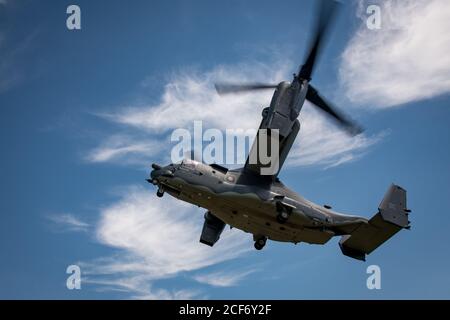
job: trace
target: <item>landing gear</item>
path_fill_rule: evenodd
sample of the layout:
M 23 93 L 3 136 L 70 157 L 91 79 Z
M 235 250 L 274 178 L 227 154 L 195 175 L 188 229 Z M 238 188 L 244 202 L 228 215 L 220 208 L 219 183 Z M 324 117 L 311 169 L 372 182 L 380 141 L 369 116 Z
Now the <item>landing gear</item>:
M 266 244 L 267 238 L 268 237 L 260 237 L 255 240 L 254 246 L 256 250 L 260 250 L 263 249 Z
M 161 198 L 162 196 L 163 198 L 164 192 L 163 188 L 160 187 L 157 191 L 156 195 L 158 195 L 156 196 Z
M 276 205 L 277 209 L 277 220 L 280 224 L 284 224 L 289 218 L 292 211 L 292 209 L 291 208 L 287 208 L 284 206 L 279 202 L 278 201 Z

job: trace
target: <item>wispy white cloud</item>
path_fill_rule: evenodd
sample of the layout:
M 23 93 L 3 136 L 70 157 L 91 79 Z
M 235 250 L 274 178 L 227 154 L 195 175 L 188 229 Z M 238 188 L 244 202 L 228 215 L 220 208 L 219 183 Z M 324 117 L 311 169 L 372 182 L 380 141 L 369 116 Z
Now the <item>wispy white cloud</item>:
M 34 44 L 34 41 L 39 31 L 33 31 L 24 38 L 14 42 L 8 41 L 9 40 L 5 32 L 0 32 L 0 94 L 7 91 L 17 85 L 31 75 L 32 73 L 30 69 L 29 63 L 26 62 L 26 56 L 29 52 L 30 47 Z
M 96 285 L 98 291 L 115 291 L 129 294 L 129 299 L 150 300 L 181 300 L 192 299 L 201 297 L 201 292 L 193 289 L 184 289 L 171 291 L 166 289 L 154 288 L 152 282 L 154 279 L 144 274 L 139 274 L 135 275 L 125 276 L 119 277 L 91 277 L 89 276 L 83 277 L 82 282 L 86 284 Z
M 202 283 L 217 287 L 226 287 L 235 286 L 239 285 L 244 278 L 250 274 L 256 272 L 256 268 L 251 270 L 242 271 L 238 270 L 234 270 L 226 272 L 224 271 L 220 271 L 211 273 L 199 274 L 193 276 L 193 279 L 201 283 Z
M 362 134 L 352 137 L 338 128 L 307 102 L 300 118 L 302 129 L 288 158 L 288 163 L 292 166 L 303 166 L 318 165 L 326 168 L 340 165 L 357 159 L 366 153 L 369 148 L 381 140 L 386 133 L 369 136 Z
M 50 221 L 56 226 L 58 231 L 66 231 L 85 232 L 89 230 L 90 226 L 88 223 L 84 222 L 75 216 L 71 214 L 67 213 L 62 213 L 60 214 L 48 215 L 47 218 Z
M 251 238 L 238 230 L 225 230 L 219 242 L 212 248 L 198 243 L 203 223 L 203 211 L 169 197 L 163 201 L 142 187 L 131 187 L 123 190 L 123 197 L 115 203 L 101 211 L 101 218 L 97 226 L 97 239 L 104 245 L 118 249 L 118 254 L 112 257 L 107 257 L 88 262 L 79 263 L 86 277 L 83 281 L 111 289 L 129 291 L 134 297 L 183 298 L 199 296 L 198 291 L 182 289 L 178 291 L 157 290 L 153 288 L 154 281 L 176 276 L 182 273 L 191 272 L 226 261 L 237 258 L 252 248 Z
M 98 146 L 90 151 L 85 157 L 86 161 L 95 163 L 110 162 L 126 164 L 139 164 L 148 163 L 149 160 L 152 154 L 158 153 L 161 148 L 161 143 L 154 140 L 145 141 L 137 138 L 124 135 L 113 135 L 105 140 Z
M 288 165 L 295 166 L 303 166 L 318 165 L 327 168 L 338 166 L 342 164 L 357 160 L 367 153 L 371 148 L 389 134 L 389 130 L 384 131 L 370 136 L 363 134 L 352 137 L 338 128 L 332 123 L 321 115 L 314 115 L 321 112 L 311 107 L 304 110 L 300 120 L 303 128 L 303 135 L 299 134 L 294 146 L 288 159 Z
M 142 133 L 147 133 L 147 141 L 151 144 L 161 139 L 162 134 L 169 142 L 171 130 L 178 128 L 192 128 L 193 122 L 199 120 L 203 120 L 203 129 L 214 128 L 224 131 L 228 129 L 257 129 L 260 123 L 262 108 L 269 105 L 273 92 L 269 90 L 239 95 L 218 96 L 212 84 L 219 81 L 240 82 L 260 81 L 276 83 L 289 77 L 289 71 L 296 69 L 287 62 L 269 65 L 258 63 L 251 63 L 243 65 L 219 67 L 207 72 L 196 72 L 192 70 L 174 75 L 165 88 L 160 101 L 156 103 L 138 107 L 127 107 L 121 108 L 114 112 L 106 112 L 100 115 L 109 120 L 128 127 L 130 131 L 136 129 Z M 321 114 L 313 111 L 311 105 L 306 105 L 301 117 L 302 128 L 288 163 L 295 166 L 324 165 L 328 166 L 341 164 L 356 158 L 377 141 L 378 137 L 370 137 L 364 134 L 356 137 L 350 137 L 332 124 Z M 142 152 L 148 153 L 149 149 L 141 144 L 136 145 L 131 142 L 112 149 L 101 146 L 87 157 L 92 161 L 110 161 L 116 153 L 132 159 Z M 176 143 L 161 145 L 159 153 L 152 151 L 153 158 L 160 158 L 170 154 L 170 149 Z M 244 156 L 240 165 L 246 161 Z
M 271 91 L 253 93 L 234 96 L 221 97 L 215 92 L 214 83 L 221 80 L 240 82 L 253 81 L 263 81 L 278 83 L 289 70 L 286 64 L 278 65 L 278 68 L 259 63 L 233 66 L 218 67 L 210 71 L 202 72 L 191 70 L 174 74 L 165 87 L 160 102 L 142 107 L 133 107 L 121 108 L 118 112 L 105 115 L 110 120 L 152 132 L 159 132 L 163 130 L 171 130 L 175 128 L 185 128 L 191 126 L 194 120 L 202 120 L 206 126 L 222 129 L 231 128 L 253 129 L 259 127 L 260 115 L 263 107 L 270 103 Z
M 374 108 L 384 108 L 398 105 L 450 92 L 450 39 L 448 35 L 450 30 L 450 2 L 446 0 L 407 0 L 399 1 L 385 0 L 376 2 L 381 6 L 382 22 L 380 30 L 369 30 L 366 26 L 366 20 L 367 16 L 359 12 L 362 19 L 361 25 L 351 40 L 342 55 L 340 70 L 340 77 L 345 88 L 346 94 L 352 102 L 366 105 L 370 105 Z M 359 0 L 359 8 L 365 10 L 368 4 L 373 4 L 373 1 Z

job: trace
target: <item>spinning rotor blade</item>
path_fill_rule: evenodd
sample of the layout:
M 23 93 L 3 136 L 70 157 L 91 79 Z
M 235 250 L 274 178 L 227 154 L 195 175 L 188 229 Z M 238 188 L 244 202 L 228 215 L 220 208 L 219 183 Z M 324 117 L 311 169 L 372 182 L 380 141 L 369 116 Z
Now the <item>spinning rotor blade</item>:
M 320 0 L 319 3 L 317 24 L 314 36 L 312 38 L 308 55 L 298 74 L 299 78 L 308 80 L 311 80 L 311 76 L 313 71 L 316 58 L 319 52 L 325 36 L 331 24 L 337 10 L 339 3 L 335 1 L 328 1 Z
M 234 93 L 240 93 L 249 91 L 260 90 L 269 89 L 273 89 L 277 87 L 277 85 L 271 84 L 254 83 L 252 84 L 228 84 L 222 83 L 224 84 L 215 84 L 216 92 L 220 95 Z
M 363 129 L 357 124 L 344 116 L 331 106 L 325 99 L 320 96 L 318 92 L 313 86 L 309 85 L 308 91 L 306 97 L 307 100 L 326 113 L 330 116 L 341 126 L 350 134 L 354 136 L 363 132 Z

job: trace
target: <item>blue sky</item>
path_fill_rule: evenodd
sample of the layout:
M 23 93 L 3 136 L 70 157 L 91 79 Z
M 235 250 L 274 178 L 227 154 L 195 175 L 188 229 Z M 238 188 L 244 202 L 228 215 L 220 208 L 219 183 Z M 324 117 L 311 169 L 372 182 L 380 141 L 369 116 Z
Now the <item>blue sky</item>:
M 134 1 L 132 6 L 116 1 L 52 1 L 2 0 L 0 5 L 0 95 L 2 158 L 0 246 L 0 298 L 123 299 L 133 298 L 296 299 L 335 299 L 450 298 L 450 255 L 448 251 L 450 219 L 445 203 L 450 194 L 449 110 L 450 72 L 449 50 L 450 6 L 445 0 L 381 1 L 382 29 L 369 31 L 365 25 L 366 1 L 346 1 L 314 75 L 313 84 L 366 128 L 364 135 L 354 138 L 346 136 L 307 105 L 301 113 L 302 129 L 287 165 L 280 175 L 284 183 L 314 202 L 331 204 L 336 210 L 371 217 L 392 181 L 407 189 L 413 230 L 401 232 L 369 256 L 365 264 L 342 255 L 335 238 L 324 246 L 282 244 L 271 242 L 260 252 L 254 251 L 250 234 L 226 229 L 219 243 L 212 249 L 198 243 L 204 211 L 167 198 L 157 200 L 154 188 L 145 182 L 151 162 L 169 162 L 171 131 L 177 128 L 190 128 L 194 120 L 203 120 L 206 128 L 252 128 L 260 122 L 260 108 L 269 104 L 270 92 L 221 99 L 213 91 L 214 80 L 279 81 L 290 78 L 302 60 L 312 20 L 313 1 Z M 75 3 L 82 8 L 82 30 L 70 31 L 66 28 L 66 6 Z M 72 264 L 80 265 L 83 274 L 81 291 L 66 289 L 66 267 Z M 382 290 L 368 290 L 366 268 L 373 263 L 382 267 Z

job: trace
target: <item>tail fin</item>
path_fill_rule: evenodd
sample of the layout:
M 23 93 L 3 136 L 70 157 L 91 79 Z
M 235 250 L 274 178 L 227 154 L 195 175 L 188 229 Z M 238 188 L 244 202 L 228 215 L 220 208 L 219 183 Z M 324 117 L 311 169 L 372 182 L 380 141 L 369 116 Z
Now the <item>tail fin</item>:
M 378 208 L 378 213 L 369 220 L 367 224 L 363 224 L 350 234 L 342 237 L 339 244 L 343 254 L 356 259 L 365 261 L 366 254 L 369 254 L 403 228 L 410 229 L 410 222 L 408 219 L 409 211 L 406 206 L 406 190 L 396 185 L 392 184 L 386 193 Z

